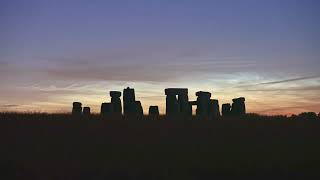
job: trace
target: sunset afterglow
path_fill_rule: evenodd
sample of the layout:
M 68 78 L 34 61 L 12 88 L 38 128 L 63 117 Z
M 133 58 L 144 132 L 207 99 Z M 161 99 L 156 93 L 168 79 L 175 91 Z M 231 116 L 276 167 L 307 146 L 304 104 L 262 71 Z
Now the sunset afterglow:
M 248 112 L 267 114 L 289 114 L 310 111 L 318 112 L 320 108 L 320 75 L 319 71 L 320 61 L 320 28 L 319 23 L 320 11 L 316 8 L 320 5 L 319 1 L 272 0 L 268 1 L 205 1 L 195 4 L 190 1 L 118 1 L 45 1 L 41 0 L 21 1 L 13 0 L 0 3 L 0 83 L 0 111 L 70 112 L 73 101 L 80 101 L 85 105 L 91 107 L 93 112 L 99 113 L 101 103 L 110 101 L 109 91 L 114 90 L 121 91 L 128 86 L 136 90 L 136 98 L 142 102 L 145 114 L 150 105 L 159 105 L 161 114 L 165 109 L 165 98 L 164 89 L 170 87 L 180 87 L 189 88 L 189 99 L 195 100 L 195 92 L 201 90 L 211 92 L 214 99 L 218 99 L 220 104 L 230 102 L 235 97 L 245 96 Z

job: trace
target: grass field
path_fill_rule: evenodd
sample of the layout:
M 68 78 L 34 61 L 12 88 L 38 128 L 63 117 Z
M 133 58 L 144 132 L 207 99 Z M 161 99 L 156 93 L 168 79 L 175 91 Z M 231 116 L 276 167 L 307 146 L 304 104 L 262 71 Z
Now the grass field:
M 146 119 L 103 118 L 97 115 L 93 115 L 89 117 L 75 117 L 64 114 L 34 114 L 0 113 L 0 175 L 1 179 L 132 179 L 203 179 L 243 177 L 255 179 L 269 179 L 273 177 L 302 179 L 307 177 L 320 176 L 320 120 L 316 118 L 311 119 L 298 117 L 290 118 L 283 116 L 276 116 L 272 117 L 252 115 L 240 118 L 226 118 L 214 121 L 171 119 L 163 117 L 155 121 Z

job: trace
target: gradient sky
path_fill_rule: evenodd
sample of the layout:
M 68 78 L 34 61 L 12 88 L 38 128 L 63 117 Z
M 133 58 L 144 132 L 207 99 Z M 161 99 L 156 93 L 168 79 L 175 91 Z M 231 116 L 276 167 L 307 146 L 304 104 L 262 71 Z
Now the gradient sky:
M 70 112 L 72 101 L 81 101 L 84 106 L 90 106 L 94 112 L 99 112 L 100 104 L 110 100 L 108 92 L 112 90 L 121 90 L 128 86 L 135 88 L 137 99 L 141 100 L 146 113 L 148 105 L 159 105 L 162 113 L 164 112 L 165 97 L 164 92 L 165 87 L 188 87 L 190 100 L 195 100 L 195 92 L 200 90 L 212 92 L 212 98 L 219 99 L 220 104 L 230 102 L 233 97 L 245 96 L 248 111 L 265 114 L 288 114 L 306 111 L 320 111 L 320 1 L 316 0 L 160 0 L 97 0 L 93 1 L 72 0 L 0 0 L 0 111 Z

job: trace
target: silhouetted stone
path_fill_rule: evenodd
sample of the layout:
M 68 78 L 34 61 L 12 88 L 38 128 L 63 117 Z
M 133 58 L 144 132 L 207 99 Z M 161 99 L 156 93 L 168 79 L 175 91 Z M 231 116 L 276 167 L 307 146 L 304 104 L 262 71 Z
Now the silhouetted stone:
M 137 116 L 142 117 L 143 115 L 143 110 L 142 105 L 140 101 L 135 101 L 135 112 Z
M 219 104 L 218 100 L 214 99 L 211 99 L 209 103 L 209 119 L 218 119 L 220 116 Z
M 82 103 L 78 102 L 73 102 L 72 115 L 81 115 L 82 113 Z
M 225 116 L 230 116 L 231 112 L 231 105 L 228 103 L 224 104 L 222 104 L 222 116 L 227 117 Z
M 165 88 L 166 100 L 166 115 L 170 116 L 171 115 L 191 115 L 192 111 L 191 112 L 191 107 L 189 103 L 188 96 L 188 89 L 186 88 L 167 88 L 166 90 Z
M 101 115 L 105 116 L 109 116 L 113 115 L 114 110 L 113 105 L 112 103 L 102 103 L 101 108 Z
M 123 114 L 122 113 L 122 108 L 121 101 L 120 96 L 121 98 L 121 92 L 119 91 L 110 91 L 111 101 L 111 102 L 113 105 L 113 110 L 114 114 L 119 115 Z
M 90 107 L 84 107 L 83 110 L 83 115 L 87 116 L 91 114 L 91 112 Z
M 136 106 L 135 95 L 134 89 L 132 89 L 128 87 L 125 90 L 124 88 L 123 95 L 124 112 L 124 115 L 132 115 L 136 114 L 136 110 L 137 110 Z
M 109 93 L 111 97 L 118 98 L 122 97 L 121 96 L 121 92 L 119 91 L 110 91 L 110 93 Z
M 171 115 L 177 115 L 180 111 L 180 105 L 176 97 L 176 95 L 167 95 L 166 100 L 166 115 L 170 116 Z
M 166 88 L 165 90 L 165 94 L 167 95 L 171 94 L 176 95 L 188 95 L 188 89 L 186 88 Z
M 128 117 L 142 117 L 143 115 L 143 109 L 140 101 L 136 101 L 135 98 L 135 94 L 134 89 L 127 87 L 128 88 L 124 89 L 123 95 L 124 111 L 124 115 Z
M 246 111 L 245 104 L 245 98 L 243 97 L 238 98 L 232 99 L 233 103 L 232 104 L 231 114 L 235 116 L 245 115 Z
M 189 104 L 188 94 L 188 90 L 186 89 L 185 89 L 179 93 L 178 96 L 178 101 L 180 108 L 180 113 L 183 115 L 191 115 L 192 111 L 191 113 L 191 108 Z
M 189 104 L 192 105 L 197 105 L 197 101 L 189 101 Z
M 209 105 L 210 101 L 211 93 L 207 92 L 199 91 L 197 93 L 196 91 L 197 100 L 197 104 L 196 115 L 199 117 L 203 118 L 207 118 L 209 114 Z
M 152 119 L 157 119 L 159 116 L 159 110 L 158 106 L 151 106 L 149 107 L 149 111 L 148 115 L 149 113 L 149 118 Z

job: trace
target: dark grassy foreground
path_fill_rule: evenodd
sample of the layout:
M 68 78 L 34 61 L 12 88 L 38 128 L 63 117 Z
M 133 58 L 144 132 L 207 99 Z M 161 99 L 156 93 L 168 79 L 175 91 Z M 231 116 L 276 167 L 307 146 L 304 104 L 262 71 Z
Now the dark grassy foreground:
M 249 116 L 236 119 L 222 119 L 218 121 L 212 121 L 165 119 L 163 116 L 159 121 L 141 120 L 126 120 L 121 118 L 103 119 L 95 115 L 85 118 L 75 118 L 69 115 L 25 114 L 0 113 L 0 179 L 130 179 L 218 179 L 238 177 L 238 176 L 255 179 L 269 179 L 270 177 L 302 179 L 308 177 L 320 176 L 320 119 L 298 118 Z

